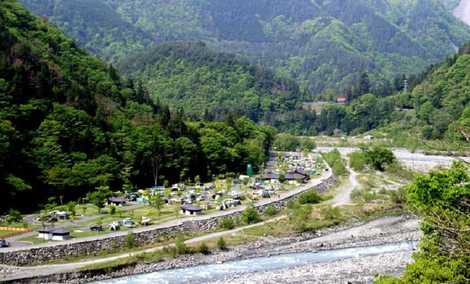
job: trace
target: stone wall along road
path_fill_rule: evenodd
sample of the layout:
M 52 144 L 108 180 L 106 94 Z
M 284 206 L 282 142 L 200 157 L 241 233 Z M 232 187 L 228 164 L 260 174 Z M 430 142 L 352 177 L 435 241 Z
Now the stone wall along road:
M 0 264 L 22 266 L 37 264 L 47 263 L 51 261 L 83 256 L 95 256 L 103 252 L 116 250 L 125 246 L 128 238 L 128 232 L 117 232 L 111 234 L 93 237 L 71 240 L 58 243 L 51 243 L 19 248 L 12 248 L 0 249 Z M 165 238 L 182 232 L 193 231 L 207 231 L 216 228 L 218 224 L 223 218 L 239 216 L 246 206 L 242 206 L 228 211 L 222 211 L 207 215 L 183 218 L 157 225 L 134 229 L 132 232 L 136 245 L 141 245 L 154 243 L 161 238 Z M 311 189 L 315 189 L 319 192 L 325 192 L 335 184 L 336 179 L 329 168 L 321 178 L 316 179 L 291 191 L 283 193 L 281 195 L 274 198 L 263 200 L 254 205 L 259 211 L 263 211 L 269 206 L 273 206 L 279 208 L 284 206 L 291 200 L 295 199 L 302 193 Z

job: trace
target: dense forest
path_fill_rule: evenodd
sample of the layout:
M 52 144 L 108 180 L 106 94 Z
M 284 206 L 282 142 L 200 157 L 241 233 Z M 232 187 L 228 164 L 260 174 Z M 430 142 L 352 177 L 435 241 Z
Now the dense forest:
M 254 65 L 234 55 L 215 52 L 206 47 L 204 43 L 182 43 L 164 44 L 133 56 L 122 62 L 119 68 L 136 80 L 142 82 L 148 88 L 153 99 L 171 105 L 174 109 L 183 108 L 187 114 L 197 119 L 214 120 L 223 120 L 229 115 L 244 115 L 255 121 L 274 125 L 283 130 L 294 130 L 298 133 L 308 133 L 312 116 L 301 108 L 304 96 L 294 81 L 278 78 L 268 69 L 258 65 Z M 297 119 L 300 115 L 304 115 L 302 119 Z
M 332 1 L 314 0 L 293 0 L 289 1 L 267 0 L 200 0 L 177 0 L 173 1 L 153 0 L 132 1 L 128 0 L 20 0 L 31 10 L 55 23 L 76 39 L 84 47 L 107 59 L 114 61 L 122 59 L 127 52 L 150 48 L 151 45 L 174 41 L 203 41 L 216 50 L 243 54 L 255 62 L 273 67 L 279 75 L 296 79 L 302 90 L 308 91 L 313 98 L 326 91 L 336 90 L 341 93 L 364 72 L 368 72 L 373 82 L 372 88 L 382 88 L 392 76 L 403 73 L 407 74 L 418 73 L 431 63 L 442 60 L 470 39 L 470 28 L 452 16 L 450 12 L 455 1 L 449 0 L 381 0 L 377 1 L 361 0 L 336 0 Z
M 0 212 L 10 207 L 31 209 L 52 197 L 65 201 L 83 196 L 96 188 L 106 188 L 118 190 L 193 179 L 197 176 L 203 180 L 222 173 L 244 171 L 248 162 L 257 167 L 264 162 L 274 134 L 273 128 L 258 125 L 244 117 L 228 117 L 225 122 L 187 122 L 185 113 L 181 110 L 172 111 L 165 105 L 153 102 L 145 88 L 139 83 L 122 79 L 116 70 L 78 48 L 73 40 L 65 36 L 45 20 L 33 16 L 14 0 L 0 1 L 0 100 L 0 187 L 4 196 L 0 202 Z
M 394 86 L 390 86 L 390 90 L 386 92 L 394 95 L 383 97 L 368 93 L 367 80 L 358 81 L 357 90 L 364 90 L 358 92 L 355 100 L 350 104 L 346 106 L 331 105 L 324 108 L 317 120 L 317 129 L 331 135 L 335 132 L 353 134 L 371 130 L 379 127 L 387 131 L 391 129 L 397 129 L 401 132 L 418 133 L 423 139 L 447 139 L 453 141 L 469 142 L 470 136 L 470 43 L 460 49 L 458 54 L 448 58 L 443 64 L 430 66 L 423 74 L 411 77 L 409 82 L 411 91 L 405 92 L 397 92 Z

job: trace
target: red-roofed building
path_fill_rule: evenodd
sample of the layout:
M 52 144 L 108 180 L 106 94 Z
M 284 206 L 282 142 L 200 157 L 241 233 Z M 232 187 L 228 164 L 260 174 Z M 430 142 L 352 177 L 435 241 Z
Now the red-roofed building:
M 348 98 L 345 96 L 340 96 L 339 98 L 338 96 L 336 100 L 338 104 L 347 104 L 348 102 Z

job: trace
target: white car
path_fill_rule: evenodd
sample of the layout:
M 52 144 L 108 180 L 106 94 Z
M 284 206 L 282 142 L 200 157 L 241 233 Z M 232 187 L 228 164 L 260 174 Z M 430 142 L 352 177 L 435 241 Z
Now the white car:
M 136 223 L 130 218 L 125 218 L 127 219 L 124 219 L 120 221 L 119 220 L 119 224 L 125 227 L 130 228 L 136 227 Z

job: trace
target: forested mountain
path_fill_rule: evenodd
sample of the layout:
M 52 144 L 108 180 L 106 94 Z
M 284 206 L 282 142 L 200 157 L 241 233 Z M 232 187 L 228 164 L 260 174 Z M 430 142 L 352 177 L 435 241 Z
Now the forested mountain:
M 406 133 L 426 139 L 446 139 L 450 141 L 463 143 L 470 142 L 470 43 L 460 49 L 459 54 L 448 58 L 443 64 L 432 66 L 425 72 L 415 78 L 411 83 L 413 87 L 411 92 L 400 92 L 388 97 L 382 98 L 369 94 L 364 95 L 347 106 L 331 106 L 324 109 L 320 117 L 320 125 L 326 126 L 326 133 L 333 133 L 336 129 L 348 133 L 354 133 L 366 131 L 379 127 L 389 133 L 394 132 Z
M 145 88 L 128 80 L 123 80 L 114 69 L 78 48 L 73 41 L 43 19 L 33 16 L 14 0 L 0 1 L 0 103 L 0 186 L 3 195 L 0 201 L 0 212 L 10 207 L 31 209 L 49 197 L 66 200 L 78 198 L 95 189 L 106 190 L 130 189 L 136 186 L 152 186 L 157 178 L 159 184 L 190 179 L 198 176 L 202 179 L 221 173 L 244 171 L 247 163 L 252 163 L 256 166 L 264 162 L 273 134 L 273 128 L 258 126 L 247 118 L 230 119 L 225 122 L 186 122 L 185 115 L 182 111 L 170 112 L 168 107 L 152 102 Z
M 137 80 L 144 82 L 154 99 L 169 104 L 174 108 L 182 108 L 189 114 L 197 118 L 203 118 L 213 120 L 224 120 L 228 114 L 243 115 L 248 117 L 257 122 L 263 122 L 286 129 L 296 127 L 304 132 L 310 128 L 308 119 L 298 119 L 294 125 L 287 120 L 297 120 L 293 117 L 303 113 L 301 109 L 303 95 L 294 81 L 277 78 L 270 70 L 258 65 L 253 65 L 233 55 L 211 51 L 204 43 L 177 43 L 173 44 L 163 44 L 135 56 L 131 56 L 121 64 L 119 68 Z
M 450 0 L 293 0 L 289 1 L 271 0 L 175 0 L 171 1 L 155 0 L 73 0 L 21 0 L 32 10 L 47 17 L 77 39 L 83 46 L 110 59 L 113 50 L 119 56 L 144 46 L 148 47 L 149 42 L 159 43 L 177 40 L 192 41 L 202 40 L 219 51 L 240 53 L 275 68 L 279 74 L 296 79 L 303 88 L 316 95 L 330 88 L 342 91 L 366 71 L 370 73 L 375 88 L 383 88 L 387 83 L 384 78 L 390 78 L 397 74 L 419 72 L 431 63 L 440 61 L 470 39 L 470 29 L 452 16 L 450 8 L 454 3 Z M 116 30 L 102 23 L 112 18 Z M 114 42 L 113 48 L 104 48 L 105 43 Z M 92 13 L 104 16 L 95 18 L 87 17 Z

